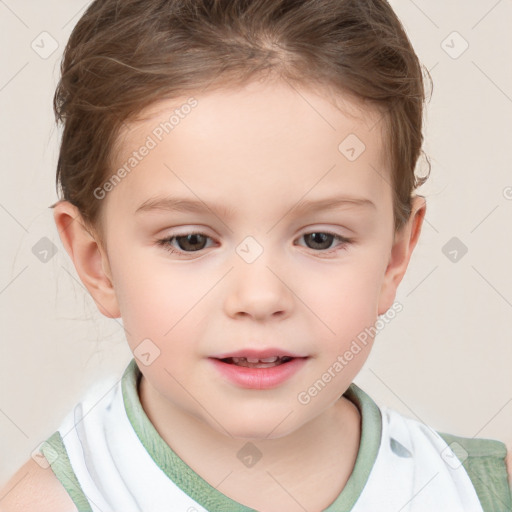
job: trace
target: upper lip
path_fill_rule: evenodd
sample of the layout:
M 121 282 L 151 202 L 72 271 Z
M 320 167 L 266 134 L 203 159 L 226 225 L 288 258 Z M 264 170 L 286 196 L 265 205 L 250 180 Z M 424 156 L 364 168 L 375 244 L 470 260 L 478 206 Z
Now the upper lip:
M 227 352 L 222 354 L 211 356 L 210 357 L 218 359 L 234 358 L 236 357 L 240 358 L 245 357 L 262 359 L 271 357 L 276 356 L 280 357 L 287 356 L 292 358 L 296 358 L 307 357 L 299 354 L 278 348 L 258 349 L 252 349 L 248 348 L 246 349 L 242 349 L 232 352 Z

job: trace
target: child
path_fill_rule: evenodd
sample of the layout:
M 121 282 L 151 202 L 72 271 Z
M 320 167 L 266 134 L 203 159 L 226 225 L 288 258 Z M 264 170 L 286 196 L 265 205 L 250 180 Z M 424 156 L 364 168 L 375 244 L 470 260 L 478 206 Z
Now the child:
M 424 94 L 421 66 L 398 19 L 385 0 L 96 0 L 77 23 L 66 49 L 54 110 L 65 126 L 56 176 L 64 197 L 53 208 L 61 240 L 100 311 L 109 318 L 121 318 L 134 358 L 107 395 L 91 390 L 41 448 L 53 471 L 35 470 L 31 462 L 22 470 L 29 474 L 4 500 L 4 510 L 101 511 L 259 511 L 263 512 L 328 511 L 506 511 L 512 508 L 502 441 L 462 438 L 436 431 L 375 402 L 353 382 L 371 351 L 374 336 L 363 336 L 382 318 L 396 314 L 395 295 L 420 234 L 427 203 L 413 191 L 424 182 L 413 174 L 421 149 Z

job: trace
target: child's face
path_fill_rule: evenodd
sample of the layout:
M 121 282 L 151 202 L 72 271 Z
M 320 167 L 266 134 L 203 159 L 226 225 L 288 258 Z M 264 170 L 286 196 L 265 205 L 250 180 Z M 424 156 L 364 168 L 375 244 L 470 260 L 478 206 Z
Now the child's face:
M 336 372 L 332 367 L 349 348 L 354 340 L 393 304 L 396 288 L 409 259 L 407 241 L 393 250 L 394 234 L 389 170 L 383 167 L 383 151 L 378 114 L 359 110 L 347 100 L 341 105 L 357 117 L 348 116 L 327 101 L 325 94 L 273 84 L 252 84 L 244 90 L 222 90 L 195 96 L 197 106 L 181 110 L 171 132 L 156 129 L 188 100 L 162 102 L 151 109 L 152 118 L 135 125 L 124 135 L 116 171 L 137 151 L 140 159 L 127 176 L 103 199 L 106 247 L 114 291 L 113 298 L 120 311 L 131 350 L 152 364 L 139 364 L 154 400 L 178 414 L 188 413 L 218 431 L 242 438 L 277 437 L 290 433 L 328 409 L 348 387 L 368 356 L 372 339 Z M 288 375 L 273 374 L 260 390 L 256 380 L 243 381 L 245 369 L 236 369 L 232 378 L 225 373 L 235 368 L 214 358 L 231 354 L 268 348 L 306 358 L 294 362 Z M 138 209 L 146 202 L 173 196 L 207 205 L 203 211 L 158 209 Z M 323 201 L 329 198 L 360 198 L 361 202 L 344 202 L 332 208 L 300 210 L 300 202 Z M 314 397 L 308 391 L 331 367 L 331 379 Z M 158 241 L 174 235 L 182 237 L 160 246 Z M 145 144 L 150 148 L 144 158 L 138 149 Z M 190 232 L 200 232 L 203 236 L 186 238 Z M 360 155 L 361 147 L 354 135 L 367 146 Z

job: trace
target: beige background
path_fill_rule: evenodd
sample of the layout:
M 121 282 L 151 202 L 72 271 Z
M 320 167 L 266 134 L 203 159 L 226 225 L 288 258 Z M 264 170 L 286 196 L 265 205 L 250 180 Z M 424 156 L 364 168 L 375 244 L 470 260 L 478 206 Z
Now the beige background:
M 428 199 L 427 222 L 398 297 L 404 309 L 379 335 L 373 352 L 355 382 L 377 401 L 443 431 L 459 435 L 501 439 L 512 448 L 512 121 L 512 3 L 508 0 L 449 1 L 395 0 L 391 3 L 403 22 L 423 63 L 431 70 L 435 90 L 427 112 L 425 149 L 433 162 L 431 178 L 421 191 Z M 2 238 L 0 277 L 1 344 L 0 375 L 0 483 L 4 482 L 58 426 L 62 418 L 91 384 L 108 375 L 120 374 L 131 357 L 126 345 L 121 324 L 102 317 L 87 294 L 59 240 L 49 207 L 56 199 L 54 180 L 59 135 L 53 126 L 51 105 L 62 50 L 71 30 L 88 2 L 76 0 L 57 1 L 1 0 L 0 5 L 1 62 L 0 73 L 1 186 L 0 193 L 0 222 Z M 45 263 L 36 257 L 32 249 L 44 236 L 54 243 L 58 252 Z M 455 236 L 469 249 L 454 263 L 443 252 L 444 245 Z M 59 46 L 51 56 L 43 54 L 52 50 L 52 38 Z M 459 56 L 465 40 L 470 46 Z

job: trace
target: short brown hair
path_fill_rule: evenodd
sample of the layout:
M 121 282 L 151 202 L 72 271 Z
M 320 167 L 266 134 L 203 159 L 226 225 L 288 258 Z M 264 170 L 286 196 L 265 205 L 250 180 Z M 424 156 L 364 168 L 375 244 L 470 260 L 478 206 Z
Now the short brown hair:
M 160 100 L 178 97 L 212 84 L 239 85 L 271 73 L 297 83 L 323 85 L 358 98 L 382 110 L 384 141 L 393 194 L 394 229 L 398 229 L 410 218 L 412 191 L 425 182 L 430 172 L 430 161 L 427 175 L 420 178 L 414 172 L 422 149 L 423 137 L 422 130 L 424 95 L 422 67 L 400 21 L 386 0 L 95 0 L 78 21 L 66 46 L 61 66 L 61 78 L 54 96 L 56 122 L 64 125 L 55 181 L 62 192 L 60 197 L 77 206 L 86 224 L 98 231 L 102 202 L 92 193 L 112 174 L 116 142 L 122 127 L 147 107 Z

